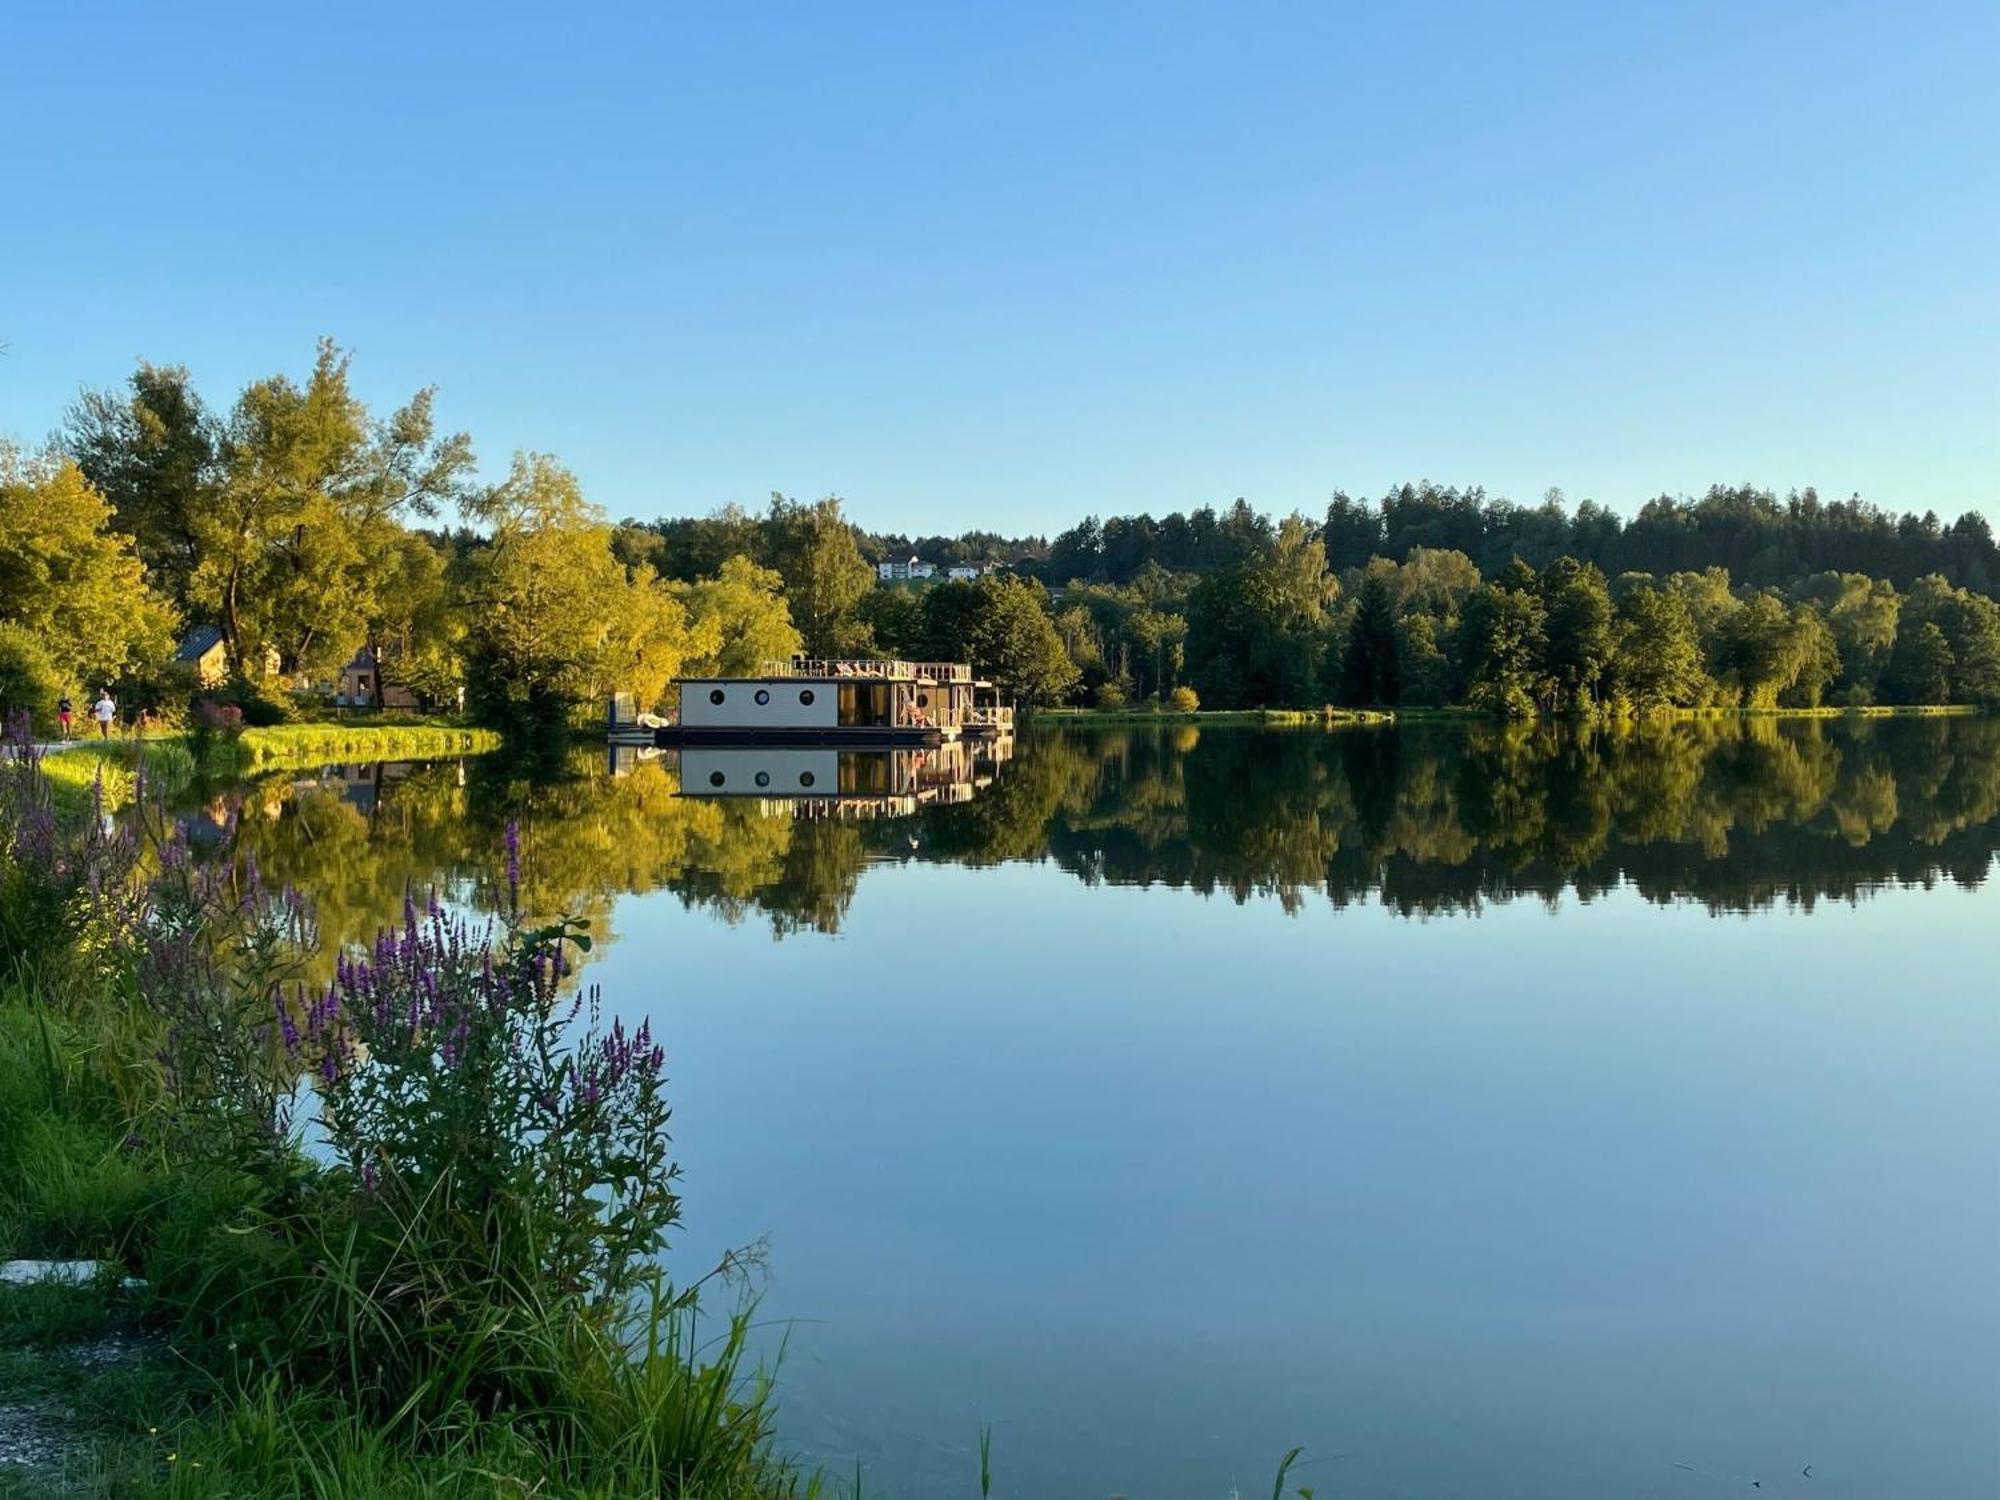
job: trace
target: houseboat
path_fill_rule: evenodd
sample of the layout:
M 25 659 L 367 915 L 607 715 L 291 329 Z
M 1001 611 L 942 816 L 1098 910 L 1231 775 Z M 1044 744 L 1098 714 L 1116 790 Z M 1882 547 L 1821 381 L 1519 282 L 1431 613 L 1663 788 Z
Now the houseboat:
M 678 679 L 679 712 L 671 720 L 640 720 L 636 727 L 660 747 L 748 745 L 936 746 L 966 738 L 1012 737 L 1013 711 L 991 683 L 976 678 L 967 664 L 886 660 L 840 660 L 798 657 L 788 662 L 770 662 L 755 676 Z M 614 707 L 614 736 L 629 727 L 618 723 Z

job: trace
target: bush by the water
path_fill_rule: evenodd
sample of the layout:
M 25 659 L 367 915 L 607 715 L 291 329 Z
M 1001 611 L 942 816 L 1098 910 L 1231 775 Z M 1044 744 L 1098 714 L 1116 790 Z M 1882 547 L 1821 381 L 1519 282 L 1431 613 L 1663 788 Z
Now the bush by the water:
M 576 992 L 571 969 L 591 939 L 580 921 L 519 918 L 520 851 L 509 829 L 506 915 L 496 931 L 412 894 L 399 928 L 338 956 L 331 983 L 303 985 L 318 937 L 310 908 L 292 890 L 267 888 L 251 859 L 193 849 L 174 823 L 64 819 L 30 748 L 0 764 L 0 941 L 14 963 L 0 1011 L 0 1251 L 113 1258 L 150 1282 L 149 1306 L 187 1377 L 158 1426 L 177 1421 L 175 1495 L 319 1492 L 311 1475 L 361 1467 L 400 1493 L 417 1473 L 482 1474 L 546 1495 L 759 1497 L 797 1492 L 803 1481 L 771 1454 L 768 1388 L 749 1371 L 741 1310 L 713 1338 L 697 1330 L 694 1290 L 667 1281 L 659 1258 L 678 1215 L 660 1046 L 601 1015 L 597 994 Z
M 1169 707 L 1175 712 L 1182 713 L 1194 713 L 1200 710 L 1200 699 L 1195 689 L 1185 684 L 1174 688 L 1168 698 Z

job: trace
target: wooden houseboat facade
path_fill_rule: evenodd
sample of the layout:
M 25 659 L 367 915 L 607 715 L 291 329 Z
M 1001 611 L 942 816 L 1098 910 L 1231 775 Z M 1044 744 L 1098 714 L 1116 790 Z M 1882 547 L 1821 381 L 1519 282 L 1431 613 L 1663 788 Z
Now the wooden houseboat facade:
M 789 662 L 767 662 L 756 676 L 678 679 L 679 713 L 675 720 L 651 726 L 652 742 L 661 746 L 766 744 L 935 745 L 965 738 L 1012 736 L 1013 707 L 1002 702 L 993 684 L 976 678 L 967 664 L 886 660 L 838 660 L 799 657 Z

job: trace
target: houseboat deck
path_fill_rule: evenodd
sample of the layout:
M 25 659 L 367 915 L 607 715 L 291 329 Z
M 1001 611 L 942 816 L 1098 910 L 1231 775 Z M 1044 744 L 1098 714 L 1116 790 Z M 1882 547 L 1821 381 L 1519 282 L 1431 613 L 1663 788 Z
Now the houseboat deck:
M 996 739 L 1013 733 L 1013 708 L 1000 700 L 995 684 L 977 678 L 966 663 L 798 657 L 788 662 L 765 662 L 755 675 L 677 679 L 678 709 L 668 718 L 633 714 L 629 698 L 614 699 L 609 729 L 614 742 L 665 747 L 730 745 L 892 747 L 932 747 L 967 739 Z
M 641 731 L 638 742 L 664 748 L 695 746 L 821 745 L 860 748 L 902 748 L 935 746 L 960 739 L 962 731 L 958 727 L 886 726 L 777 726 L 743 727 L 672 724 Z

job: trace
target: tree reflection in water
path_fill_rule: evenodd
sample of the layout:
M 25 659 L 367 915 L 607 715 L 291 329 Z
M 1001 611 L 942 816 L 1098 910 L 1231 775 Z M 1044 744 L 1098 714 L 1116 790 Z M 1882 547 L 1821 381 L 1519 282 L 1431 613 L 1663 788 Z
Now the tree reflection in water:
M 1719 912 L 1858 897 L 1885 883 L 1981 882 L 2000 843 L 2000 718 L 1901 720 L 1723 720 L 1653 726 L 1415 724 L 1395 729 L 1291 730 L 1067 727 L 1024 736 L 1011 760 L 968 782 L 906 766 L 848 768 L 841 779 L 871 798 L 684 795 L 672 756 L 612 772 L 601 750 L 536 762 L 508 759 L 355 768 L 238 786 L 186 815 L 197 824 L 240 816 L 239 849 L 314 897 L 327 935 L 361 939 L 398 915 L 404 888 L 436 886 L 458 901 L 490 910 L 502 879 L 501 829 L 511 817 L 522 824 L 526 903 L 536 915 L 579 914 L 605 935 L 618 896 L 662 889 L 729 922 L 767 921 L 775 935 L 838 929 L 873 863 L 1047 861 L 1084 882 L 1175 886 L 1302 907 L 1376 900 L 1404 915 L 1467 913 L 1515 897 L 1588 899 L 1624 883 L 1654 902 L 1693 901 Z M 927 782 L 948 792 L 903 797 Z

